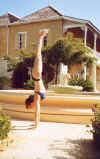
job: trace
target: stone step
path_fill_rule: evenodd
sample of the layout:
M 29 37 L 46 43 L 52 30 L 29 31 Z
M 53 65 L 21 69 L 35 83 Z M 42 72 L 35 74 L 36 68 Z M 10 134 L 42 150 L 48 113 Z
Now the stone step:
M 77 109 L 56 107 L 55 106 L 53 107 L 41 106 L 41 113 L 40 117 L 41 121 L 58 122 L 80 124 L 89 124 L 90 122 L 90 120 L 93 116 L 92 110 L 90 109 Z M 24 105 L 5 104 L 1 104 L 3 109 L 6 114 L 14 118 L 28 120 L 34 120 L 34 114 L 35 116 L 34 110 L 26 110 Z
M 52 107 L 55 106 L 60 107 L 64 108 L 63 107 L 71 108 L 75 109 L 73 108 L 77 108 L 81 109 L 79 108 L 87 109 L 92 107 L 94 103 L 95 105 L 96 103 L 100 105 L 100 99 L 99 97 L 83 96 L 74 96 L 76 95 L 72 96 L 74 95 L 66 96 L 61 96 L 57 95 L 55 96 L 47 96 L 47 98 L 41 102 L 41 106 L 48 106 Z M 30 95 L 17 94 L 13 94 L 7 93 L 9 94 L 4 93 L 0 93 L 0 102 L 4 103 L 13 104 L 17 104 L 21 105 L 20 104 L 24 105 L 25 103 L 26 98 Z

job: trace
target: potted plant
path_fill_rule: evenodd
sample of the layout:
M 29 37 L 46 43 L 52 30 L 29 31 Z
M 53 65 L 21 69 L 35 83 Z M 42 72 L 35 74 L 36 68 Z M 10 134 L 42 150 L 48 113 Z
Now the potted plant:
M 91 120 L 92 124 L 92 128 L 91 132 L 93 133 L 93 139 L 94 143 L 98 146 L 100 146 L 100 106 L 98 104 L 94 104 L 92 108 L 92 110 L 94 114 L 93 118 Z

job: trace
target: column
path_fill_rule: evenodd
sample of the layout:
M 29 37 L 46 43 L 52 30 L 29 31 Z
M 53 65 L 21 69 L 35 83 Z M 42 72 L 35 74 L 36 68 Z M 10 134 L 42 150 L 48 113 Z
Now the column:
M 96 47 L 97 35 L 98 34 L 94 33 L 94 53 L 96 53 Z
M 86 79 L 86 66 L 83 62 L 82 67 L 82 77 L 85 81 Z
M 86 79 L 86 66 L 83 62 L 82 67 L 82 77 L 85 81 Z M 87 37 L 87 31 L 88 29 L 86 25 L 84 28 L 84 43 L 86 47 Z
M 86 47 L 87 35 L 87 28 L 85 25 L 84 31 L 85 29 L 84 39 L 84 43 Z
M 96 64 L 93 64 L 92 73 L 93 80 L 94 92 L 96 92 Z
M 58 81 L 60 82 L 57 82 L 63 86 L 66 86 L 68 82 L 67 79 L 68 66 L 63 64 L 64 63 L 60 63 L 60 66 L 59 77 Z
M 92 71 L 93 75 L 93 80 L 94 90 L 96 93 L 96 62 L 93 66 L 93 73 Z M 94 33 L 94 55 L 96 52 L 96 47 L 97 35 L 98 34 Z
M 59 84 L 63 85 L 62 84 L 62 79 L 63 81 L 62 73 L 63 67 L 63 63 L 60 63 L 60 67 L 59 76 Z

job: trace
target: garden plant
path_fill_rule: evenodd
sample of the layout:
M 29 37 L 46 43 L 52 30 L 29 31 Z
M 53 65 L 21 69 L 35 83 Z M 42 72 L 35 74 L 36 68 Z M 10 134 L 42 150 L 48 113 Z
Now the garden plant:
M 8 135 L 11 130 L 11 121 L 9 117 L 1 110 L 0 111 L 0 142 L 2 145 L 3 141 L 4 140 L 8 138 Z M 7 144 L 8 146 L 8 142 L 7 140 Z
M 94 143 L 98 146 L 100 146 L 100 106 L 98 104 L 94 104 L 92 108 L 92 110 L 94 114 L 94 116 L 91 120 L 92 124 L 92 128 L 91 132 L 93 133 L 93 137 Z

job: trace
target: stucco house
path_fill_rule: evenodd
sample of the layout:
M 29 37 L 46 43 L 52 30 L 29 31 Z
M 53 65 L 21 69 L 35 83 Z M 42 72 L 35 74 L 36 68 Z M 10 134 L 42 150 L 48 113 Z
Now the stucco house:
M 32 42 L 37 43 L 37 35 L 40 29 L 44 28 L 48 28 L 49 32 L 48 37 L 46 37 L 44 41 L 44 45 L 51 44 L 53 44 L 55 40 L 61 37 L 67 36 L 67 32 L 72 32 L 76 38 L 77 37 L 82 38 L 84 42 L 84 44 L 92 49 L 94 53 L 94 57 L 98 59 L 95 65 L 91 69 L 87 69 L 85 65 L 83 65 L 84 73 L 84 79 L 86 79 L 87 75 L 93 81 L 94 87 L 94 91 L 99 90 L 100 92 L 100 40 L 100 30 L 95 26 L 88 20 L 80 19 L 64 15 L 51 6 L 47 6 L 47 7 L 41 9 L 37 11 L 22 18 L 20 18 L 10 13 L 8 13 L 2 16 L 0 16 L 0 57 L 7 56 L 17 56 L 20 54 L 20 50 L 22 49 L 27 52 L 31 52 L 33 50 L 32 46 Z M 73 76 L 77 73 L 77 69 L 79 72 L 81 69 L 79 65 L 73 67 L 70 71 L 70 72 Z

